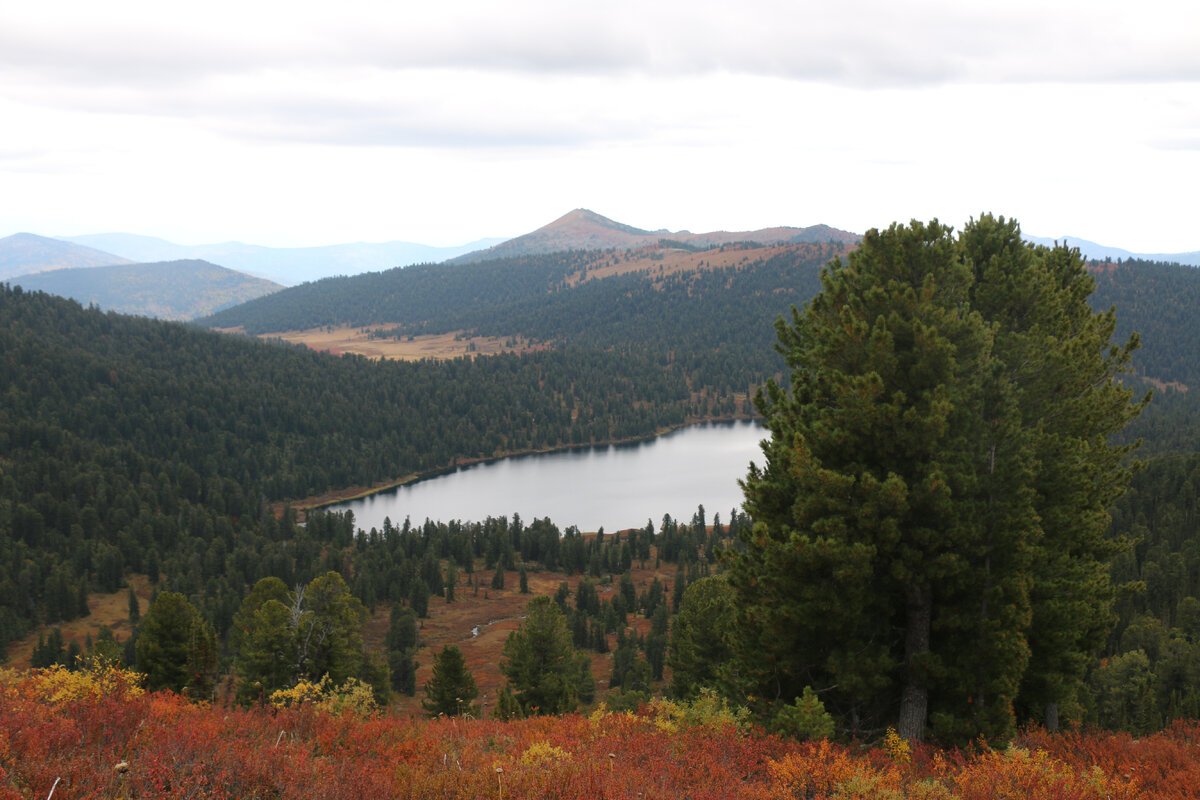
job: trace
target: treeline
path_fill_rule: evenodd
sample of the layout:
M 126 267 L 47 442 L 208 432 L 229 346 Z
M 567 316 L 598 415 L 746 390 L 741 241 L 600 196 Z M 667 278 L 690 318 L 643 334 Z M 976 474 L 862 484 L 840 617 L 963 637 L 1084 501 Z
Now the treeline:
M 59 298 L 0 286 L 0 556 L 11 568 L 0 577 L 0 641 L 7 642 L 39 622 L 54 622 L 81 613 L 87 592 L 117 586 L 124 571 L 178 570 L 202 580 L 231 568 L 225 559 L 257 533 L 272 538 L 266 503 L 450 467 L 464 459 L 645 436 L 695 418 L 735 412 L 730 401 L 698 387 L 682 367 L 645 354 L 574 349 L 437 362 L 397 363 L 327 355 L 201 331 L 178 324 L 107 314 Z M 243 558 L 272 558 L 256 552 Z

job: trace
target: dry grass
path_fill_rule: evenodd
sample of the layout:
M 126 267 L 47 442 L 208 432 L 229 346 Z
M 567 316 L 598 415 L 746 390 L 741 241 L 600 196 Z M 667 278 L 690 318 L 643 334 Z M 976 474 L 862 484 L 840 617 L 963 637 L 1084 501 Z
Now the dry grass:
M 291 343 L 302 344 L 311 349 L 335 354 L 352 353 L 376 360 L 382 359 L 395 360 L 447 359 L 465 356 L 487 355 L 505 352 L 527 352 L 538 348 L 525 340 L 515 340 L 515 344 L 509 345 L 506 340 L 495 337 L 470 337 L 459 333 L 413 336 L 406 339 L 372 338 L 368 331 L 395 328 L 395 323 L 370 327 L 330 326 L 299 331 L 265 334 L 260 338 L 278 338 Z
M 510 633 L 518 628 L 529 600 L 539 595 L 552 596 L 564 579 L 574 591 L 584 576 L 545 571 L 528 573 L 529 594 L 520 594 L 518 572 L 506 571 L 504 590 L 489 589 L 493 570 L 480 570 L 473 574 L 479 584 L 477 593 L 469 584 L 471 576 L 460 573 L 454 604 L 435 597 L 430 600 L 429 617 L 421 621 L 416 698 L 400 697 L 392 703 L 395 711 L 417 715 L 424 713 L 420 705 L 424 684 L 431 678 L 433 656 L 446 645 L 455 644 L 460 648 L 480 691 L 480 699 L 490 707 L 505 680 L 499 668 L 504 641 Z M 647 590 L 656 574 L 665 585 L 669 598 L 675 572 L 673 565 L 654 570 L 651 560 L 645 570 L 634 567 L 633 574 L 639 595 Z M 368 647 L 381 650 L 387 630 L 389 611 L 382 603 L 376 610 L 366 632 Z M 604 693 L 611 670 L 611 654 L 589 652 L 599 695 Z M 650 621 L 630 615 L 629 624 L 643 635 L 649 631 Z M 615 585 L 598 587 L 601 599 L 611 599 L 616 589 Z M 615 648 L 615 636 L 610 636 L 610 647 Z M 478 626 L 478 636 L 471 633 Z
M 113 630 L 117 639 L 124 641 L 133 632 L 128 619 L 128 588 L 123 588 L 114 593 L 93 593 L 88 597 L 89 615 L 57 625 L 42 626 L 25 637 L 10 644 L 7 650 L 8 665 L 20 669 L 29 668 L 32 653 L 36 646 L 40 635 L 45 635 L 54 627 L 60 627 L 65 643 L 76 642 L 82 650 L 89 634 L 93 641 L 97 638 L 100 627 L 106 625 Z M 146 575 L 131 575 L 126 579 L 138 595 L 143 616 L 148 608 L 152 588 Z

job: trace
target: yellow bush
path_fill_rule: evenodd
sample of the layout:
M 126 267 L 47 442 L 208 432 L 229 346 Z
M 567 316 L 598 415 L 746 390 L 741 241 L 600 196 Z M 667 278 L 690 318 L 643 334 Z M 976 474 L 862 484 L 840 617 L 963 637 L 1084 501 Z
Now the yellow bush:
M 328 674 L 316 683 L 302 679 L 295 685 L 287 689 L 280 689 L 272 693 L 268 699 L 272 706 L 279 708 L 301 705 L 305 703 L 315 704 L 323 698 L 329 686 Z
M 679 726 L 704 727 L 713 729 L 732 728 L 742 733 L 749 724 L 749 712 L 746 708 L 728 705 L 724 699 L 711 689 L 704 688 L 696 699 L 686 702 L 681 702 L 658 699 L 653 700 L 649 707 L 654 717 L 655 725 L 665 732 L 674 732 Z
M 551 745 L 544 741 L 537 741 L 530 745 L 521 755 L 519 759 L 522 764 L 529 766 L 566 761 L 572 759 L 572 754 L 564 749 Z
M 318 710 L 335 715 L 350 712 L 360 716 L 367 716 L 377 712 L 377 706 L 370 686 L 352 677 L 340 686 L 332 686 L 329 676 L 325 675 L 316 683 L 303 679 L 291 688 L 274 691 L 268 699 L 272 705 L 278 708 L 301 705 L 306 703 L 311 704 Z
M 882 748 L 889 756 L 893 761 L 899 764 L 908 764 L 911 760 L 911 748 L 909 744 L 906 740 L 899 736 L 894 728 L 889 727 L 882 743 Z
M 135 697 L 143 694 L 142 683 L 145 677 L 140 673 L 123 668 L 114 662 L 102 659 L 94 659 L 83 669 L 72 671 L 60 665 L 42 669 L 31 670 L 21 681 L 34 698 L 53 704 L 109 695 Z

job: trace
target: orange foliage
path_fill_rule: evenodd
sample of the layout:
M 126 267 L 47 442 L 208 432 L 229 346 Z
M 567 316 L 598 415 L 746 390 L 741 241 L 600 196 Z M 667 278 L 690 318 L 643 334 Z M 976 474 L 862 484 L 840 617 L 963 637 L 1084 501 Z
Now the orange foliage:
M 794 798 L 915 798 L 942 800 L 1014 797 L 1042 800 L 1161 798 L 1172 800 L 1195 797 L 1200 781 L 1200 723 L 1182 723 L 1162 733 L 1137 740 L 1122 734 L 1025 732 L 1010 750 L 967 753 L 916 746 L 908 758 L 897 758 L 897 747 L 866 748 L 823 742 L 797 743 L 730 725 L 692 724 L 678 717 L 664 718 L 652 706 L 636 714 L 606 713 L 513 721 L 408 718 L 325 713 L 312 704 L 259 710 L 198 706 L 168 693 L 142 694 L 123 690 L 47 696 L 44 675 L 0 671 L 0 800 L 45 797 L 60 778 L 55 797 L 88 798 L 143 797 L 240 798 L 559 798 L 563 800 L 615 798 L 790 800 Z

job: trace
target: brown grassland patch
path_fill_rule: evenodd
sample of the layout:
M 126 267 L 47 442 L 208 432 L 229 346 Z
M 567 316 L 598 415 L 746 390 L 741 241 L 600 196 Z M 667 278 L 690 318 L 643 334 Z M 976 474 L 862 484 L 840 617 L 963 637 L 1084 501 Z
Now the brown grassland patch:
M 519 339 L 507 340 L 496 337 L 475 337 L 459 332 L 442 334 L 413 336 L 405 338 L 372 338 L 370 330 L 388 330 L 396 327 L 395 323 L 367 327 L 327 326 L 313 329 L 264 334 L 260 338 L 281 339 L 290 343 L 301 344 L 311 349 L 335 354 L 352 353 L 376 360 L 382 359 L 414 361 L 424 359 L 449 359 L 466 356 L 497 354 L 503 352 L 527 352 L 538 348 L 527 341 Z
M 393 712 L 418 715 L 423 713 L 420 703 L 424 685 L 431 678 L 433 657 L 446 645 L 454 644 L 460 648 L 479 689 L 481 701 L 490 707 L 505 680 L 500 670 L 501 655 L 506 637 L 519 627 L 527 603 L 535 596 L 553 596 L 561 582 L 566 581 L 573 593 L 585 576 L 546 571 L 528 571 L 529 594 L 519 593 L 519 572 L 506 570 L 504 590 L 490 589 L 493 570 L 477 570 L 473 576 L 459 572 L 455 603 L 449 603 L 438 597 L 430 598 L 428 618 L 420 621 L 417 681 L 417 694 L 412 698 L 401 696 L 393 701 Z M 632 572 L 639 596 L 647 590 L 656 574 L 664 585 L 669 599 L 675 572 L 674 565 L 664 565 L 655 571 L 652 559 L 643 570 L 635 563 Z M 382 650 L 388 627 L 389 609 L 380 604 L 368 624 L 365 634 L 369 650 Z M 612 655 L 589 651 L 598 697 L 606 693 L 611 670 Z M 643 616 L 630 614 L 627 627 L 645 635 L 651 624 Z M 601 599 L 611 599 L 618 588 L 614 584 L 597 586 Z M 615 635 L 609 635 L 609 647 L 615 649 Z M 469 584 L 473 577 L 478 584 L 478 591 Z M 472 632 L 478 625 L 478 635 Z M 573 606 L 574 595 L 568 602 Z
M 25 637 L 10 644 L 7 651 L 7 665 L 21 670 L 29 667 L 32 653 L 37 644 L 39 635 L 45 635 L 54 627 L 60 627 L 65 645 L 75 641 L 83 651 L 89 634 L 94 642 L 101 626 L 107 625 L 118 639 L 124 641 L 133 632 L 128 617 L 129 607 L 127 586 L 113 593 L 93 593 L 88 597 L 89 615 L 56 625 L 42 626 Z M 144 575 L 129 575 L 126 582 L 133 587 L 139 599 L 141 613 L 144 615 L 148 608 L 152 590 L 148 577 Z

